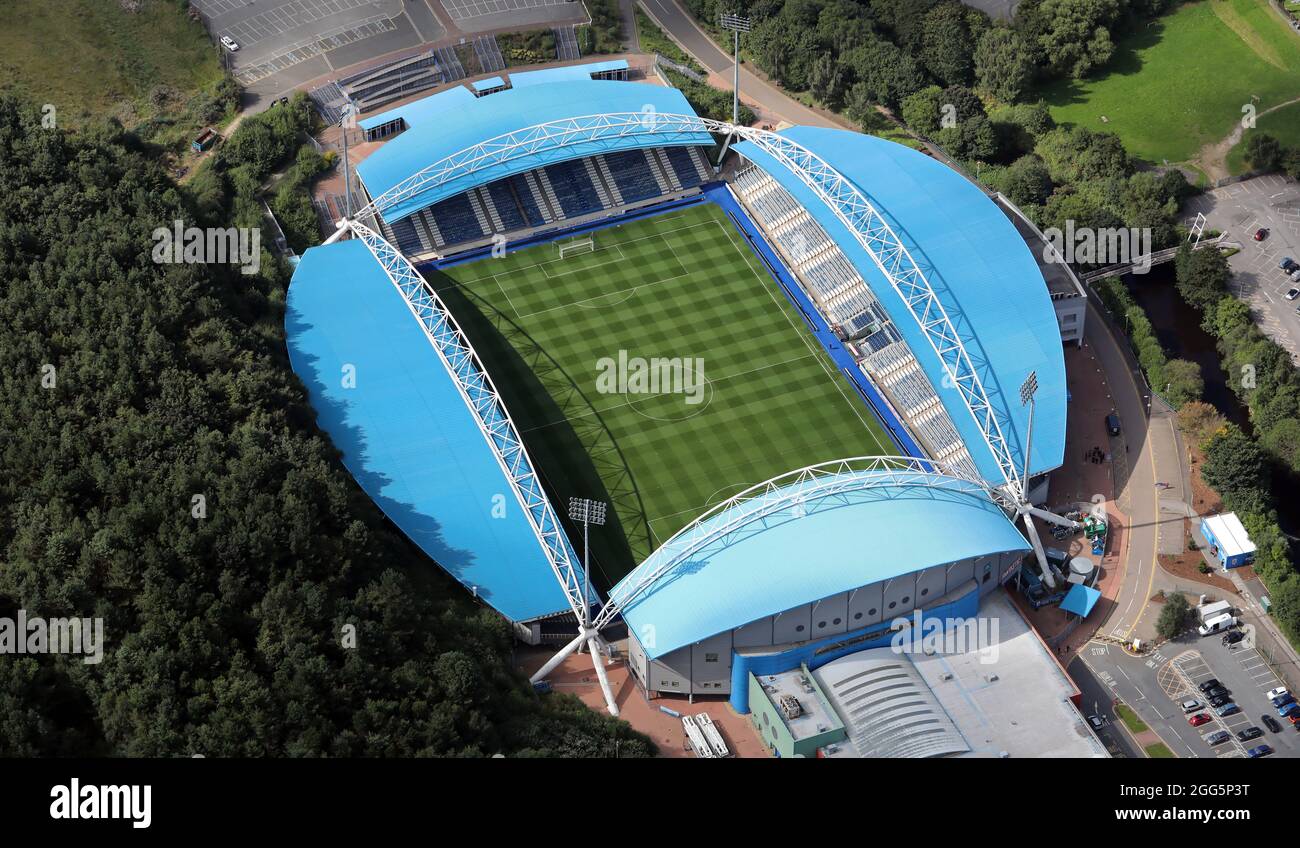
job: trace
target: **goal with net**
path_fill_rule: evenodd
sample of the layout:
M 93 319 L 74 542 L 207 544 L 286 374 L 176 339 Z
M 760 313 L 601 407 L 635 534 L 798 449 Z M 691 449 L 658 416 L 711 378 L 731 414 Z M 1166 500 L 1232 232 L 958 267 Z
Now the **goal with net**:
M 557 242 L 560 258 L 564 258 L 572 254 L 576 254 L 593 252 L 595 248 L 594 239 L 594 235 L 588 235 L 584 237 L 571 239 L 564 242 Z

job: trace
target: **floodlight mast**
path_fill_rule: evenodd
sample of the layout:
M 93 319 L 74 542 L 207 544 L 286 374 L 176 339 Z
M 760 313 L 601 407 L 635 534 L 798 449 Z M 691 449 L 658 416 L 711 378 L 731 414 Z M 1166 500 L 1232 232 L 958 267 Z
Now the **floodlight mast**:
M 733 127 L 739 126 L 739 46 L 740 34 L 750 32 L 752 23 L 750 18 L 731 13 L 722 13 L 720 17 L 720 25 L 723 29 L 732 31 L 734 43 L 733 54 Z M 732 139 L 735 135 L 734 131 L 728 134 L 718 160 L 718 167 L 720 171 Z
M 594 628 L 590 592 L 589 525 L 604 526 L 606 518 L 607 503 L 589 498 L 571 497 L 569 504 L 569 519 L 582 523 L 583 531 L 583 560 L 584 580 L 582 608 L 578 617 L 579 636 L 556 657 L 561 659 L 585 641 L 589 651 L 609 712 L 613 715 L 618 716 L 618 709 L 607 677 L 598 629 Z M 534 676 L 533 681 L 541 679 L 554 668 L 555 658 Z

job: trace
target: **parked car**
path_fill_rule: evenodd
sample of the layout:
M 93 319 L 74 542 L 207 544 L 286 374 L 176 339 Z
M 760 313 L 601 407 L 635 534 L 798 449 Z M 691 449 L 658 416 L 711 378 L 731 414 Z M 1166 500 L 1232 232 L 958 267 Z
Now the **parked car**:
M 1217 708 L 1227 703 L 1231 702 L 1231 695 L 1224 693 L 1226 694 L 1218 694 L 1209 698 L 1209 703 L 1211 707 Z
M 1226 695 L 1230 694 L 1228 689 L 1227 689 L 1220 684 L 1217 684 L 1205 692 L 1205 696 L 1212 698 L 1221 695 Z
M 1107 414 L 1105 421 L 1108 433 L 1112 436 L 1118 436 L 1121 432 L 1121 426 L 1119 417 L 1115 413 Z
M 1289 690 L 1284 687 L 1277 687 L 1266 693 L 1266 697 L 1272 701 L 1290 695 Z
M 1270 702 L 1275 708 L 1283 706 L 1283 705 L 1296 702 L 1294 698 L 1290 693 L 1283 690 L 1281 695 L 1270 697 Z
M 1204 708 L 1204 704 L 1202 702 L 1196 699 L 1187 699 L 1181 702 L 1181 706 L 1185 714 L 1195 712 Z
M 1290 714 L 1286 717 L 1291 724 L 1298 729 L 1300 729 L 1300 711 L 1298 711 Z
M 1290 279 L 1294 282 L 1300 282 L 1300 268 L 1299 268 L 1291 272 Z
M 1262 241 L 1266 238 L 1268 234 L 1268 230 L 1264 228 L 1258 228 L 1253 235 L 1253 239 L 1258 242 L 1258 241 Z
M 1274 753 L 1274 750 L 1268 744 L 1264 744 L 1252 748 L 1247 751 L 1247 756 L 1250 758 L 1260 758 Z
M 1221 641 L 1223 645 L 1230 645 L 1235 644 L 1241 641 L 1245 638 L 1244 632 L 1239 630 L 1235 630 L 1227 633 L 1222 637 Z
M 1218 707 L 1214 712 L 1220 717 L 1224 717 L 1235 714 L 1240 712 L 1240 707 L 1236 704 L 1232 702 L 1228 702 Z
M 1300 297 L 1300 289 L 1295 288 L 1291 288 L 1286 292 L 1285 298 L 1289 301 L 1295 300 L 1298 297 Z
M 1237 733 L 1238 740 L 1245 742 L 1263 736 L 1263 732 L 1258 726 L 1250 726 Z
M 1198 727 L 1204 724 L 1208 723 L 1212 720 L 1210 716 L 1203 712 L 1202 712 L 1191 715 L 1188 719 L 1189 723 L 1192 727 Z
M 1205 736 L 1204 739 L 1209 746 L 1215 746 L 1227 741 L 1232 737 L 1227 730 L 1219 730 Z
M 1277 733 L 1281 731 L 1281 725 L 1272 716 L 1266 715 L 1261 715 L 1261 721 L 1270 732 Z
M 1288 274 L 1300 266 L 1296 263 L 1294 259 L 1290 257 L 1283 257 L 1280 261 L 1278 267 Z
M 1294 713 L 1300 712 L 1300 705 L 1293 701 L 1277 707 L 1277 713 L 1279 717 L 1287 717 Z
M 1211 689 L 1222 686 L 1216 678 L 1212 678 L 1199 684 L 1198 688 L 1202 693 L 1206 693 Z
M 220 40 L 224 48 L 231 52 L 235 52 L 239 50 L 239 45 L 229 36 L 222 36 Z

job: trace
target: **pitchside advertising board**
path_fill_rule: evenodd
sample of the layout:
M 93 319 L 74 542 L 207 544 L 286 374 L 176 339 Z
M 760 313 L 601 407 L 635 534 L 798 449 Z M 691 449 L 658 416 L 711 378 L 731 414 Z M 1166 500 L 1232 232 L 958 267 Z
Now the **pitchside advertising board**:
M 493 843 L 510 838 L 512 825 L 534 840 L 546 822 L 582 808 L 582 793 L 557 791 L 561 787 L 590 786 L 593 766 L 599 766 L 599 783 L 611 787 L 650 780 L 692 785 L 704 767 L 732 772 L 705 776 L 714 792 L 733 793 L 722 786 L 754 787 L 759 780 L 788 804 L 804 794 L 809 805 L 862 803 L 861 769 L 874 767 L 854 760 L 824 760 L 813 763 L 775 763 L 768 759 L 738 759 L 705 765 L 666 755 L 657 760 L 555 761 L 497 758 L 426 760 L 249 760 L 194 758 L 146 760 L 0 760 L 0 809 L 8 845 L 28 835 L 100 836 L 125 841 L 157 835 L 209 841 L 218 835 L 321 835 L 334 844 L 351 835 L 398 834 L 439 822 L 448 836 L 467 828 L 491 828 Z M 926 821 L 927 836 L 934 836 L 933 793 L 915 790 L 938 777 L 953 781 L 1019 780 L 1048 791 L 1031 802 L 1042 805 L 1040 825 L 1120 833 L 1179 825 L 1196 826 L 1200 835 L 1240 836 L 1289 824 L 1290 790 L 1282 761 L 1109 760 L 1055 761 L 1048 767 L 1055 778 L 1043 782 L 1045 762 L 979 758 L 894 760 L 889 763 L 890 783 L 900 787 L 887 798 L 892 819 Z M 949 794 L 942 801 L 955 838 L 971 821 L 965 814 L 988 816 L 989 797 L 973 792 Z M 696 815 L 717 824 L 709 805 L 688 805 L 672 814 L 680 827 Z M 803 769 L 795 782 L 776 780 L 773 769 Z

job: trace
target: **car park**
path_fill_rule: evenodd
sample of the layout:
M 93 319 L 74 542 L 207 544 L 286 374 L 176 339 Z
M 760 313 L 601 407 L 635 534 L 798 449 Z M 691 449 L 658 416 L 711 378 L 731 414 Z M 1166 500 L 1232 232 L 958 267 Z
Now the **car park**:
M 1269 731 L 1276 733 L 1280 732 L 1282 728 L 1275 718 L 1266 714 L 1261 716 L 1261 721 Z
M 1262 730 L 1256 726 L 1250 726 L 1238 732 L 1237 735 L 1238 739 L 1243 742 L 1258 738 L 1264 735 Z
M 1250 758 L 1258 758 L 1270 755 L 1274 752 L 1270 745 L 1264 744 L 1252 748 L 1247 751 L 1247 756 Z
M 1202 712 L 1191 715 L 1188 719 L 1189 723 L 1192 727 L 1197 727 L 1210 722 L 1212 720 L 1209 715 L 1203 712 Z
M 1184 713 L 1191 713 L 1203 709 L 1204 705 L 1202 702 L 1196 699 L 1186 699 L 1180 703 Z
M 1224 717 L 1235 714 L 1240 712 L 1240 707 L 1236 704 L 1232 702 L 1227 702 L 1215 709 L 1215 713 L 1220 717 Z
M 1211 746 L 1215 746 L 1223 743 L 1229 740 L 1231 736 L 1229 732 L 1225 730 L 1219 730 L 1205 736 L 1204 741 Z

